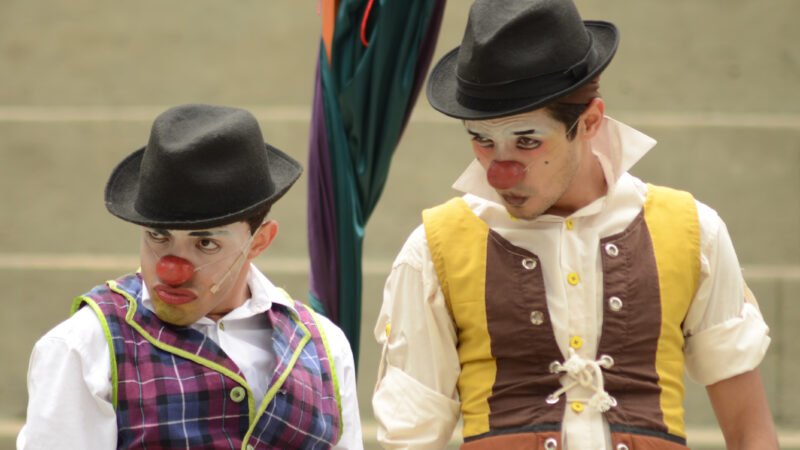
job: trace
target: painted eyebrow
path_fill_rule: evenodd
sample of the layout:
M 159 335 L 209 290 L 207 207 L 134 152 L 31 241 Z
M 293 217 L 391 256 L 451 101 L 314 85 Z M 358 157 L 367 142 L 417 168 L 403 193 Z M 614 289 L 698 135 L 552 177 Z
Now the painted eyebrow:
M 511 134 L 518 136 L 534 134 L 536 133 L 536 129 L 528 129 L 530 130 L 526 130 L 514 132 Z M 470 130 L 467 130 L 468 134 L 469 134 L 476 137 L 483 137 L 484 135 L 478 132 Z
M 196 237 L 212 237 L 218 235 L 226 235 L 231 234 L 226 230 L 218 230 L 214 231 L 206 230 L 202 230 L 200 231 L 193 231 L 188 233 L 189 236 Z M 164 236 L 169 237 L 173 235 L 167 230 L 165 229 L 152 228 L 154 229 L 150 229 L 155 232 Z
M 231 234 L 226 230 L 220 230 L 214 231 L 205 230 L 201 231 L 193 231 L 189 233 L 189 236 L 196 237 L 210 237 L 218 235 L 226 235 Z

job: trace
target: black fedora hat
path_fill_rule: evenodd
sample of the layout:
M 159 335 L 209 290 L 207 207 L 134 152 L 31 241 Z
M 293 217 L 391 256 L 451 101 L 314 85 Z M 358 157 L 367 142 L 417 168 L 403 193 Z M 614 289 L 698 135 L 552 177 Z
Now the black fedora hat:
M 144 226 L 171 229 L 194 229 L 215 227 L 242 220 L 279 199 L 300 176 L 302 168 L 299 163 L 281 151 L 265 143 L 256 118 L 250 113 L 242 109 L 220 106 L 191 104 L 174 107 L 159 115 L 153 123 L 148 144 L 127 157 L 113 170 L 105 189 L 105 204 L 111 213 L 124 220 Z
M 600 21 L 583 21 L 571 0 L 477 0 L 471 8 L 462 44 L 445 55 L 435 66 L 428 81 L 427 96 L 432 106 L 443 114 L 462 119 L 487 119 L 515 114 L 536 109 L 572 92 L 593 79 L 609 64 L 618 46 L 619 34 L 614 24 Z

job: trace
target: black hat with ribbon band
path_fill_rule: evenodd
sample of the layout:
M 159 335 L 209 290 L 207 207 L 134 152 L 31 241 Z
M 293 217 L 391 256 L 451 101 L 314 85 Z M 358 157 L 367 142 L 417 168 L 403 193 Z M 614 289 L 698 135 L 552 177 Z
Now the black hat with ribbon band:
M 264 142 L 258 122 L 252 114 L 242 109 L 211 105 L 191 104 L 171 108 L 157 117 L 153 124 L 148 144 L 125 158 L 113 171 L 105 188 L 105 204 L 111 213 L 127 221 L 148 227 L 170 229 L 195 229 L 217 227 L 242 220 L 274 203 L 286 192 L 302 173 L 302 166 L 288 155 Z
M 613 24 L 600 21 L 583 21 L 571 0 L 477 0 L 471 8 L 462 44 L 445 55 L 432 70 L 427 87 L 427 96 L 432 106 L 439 111 L 455 118 L 477 120 L 506 116 L 536 109 L 567 95 L 596 78 L 611 61 L 619 42 L 619 33 Z

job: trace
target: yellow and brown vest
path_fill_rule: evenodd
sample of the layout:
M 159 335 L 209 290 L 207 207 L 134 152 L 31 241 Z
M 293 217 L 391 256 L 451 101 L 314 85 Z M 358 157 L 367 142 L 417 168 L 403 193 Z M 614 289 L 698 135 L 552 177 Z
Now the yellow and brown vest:
M 456 328 L 461 369 L 458 382 L 464 426 L 464 449 L 532 449 L 559 448 L 565 401 L 548 405 L 546 397 L 561 387 L 558 374 L 550 373 L 550 363 L 565 360 L 556 343 L 547 307 L 546 290 L 538 255 L 511 244 L 475 215 L 460 197 L 443 204 L 423 212 L 423 223 L 439 281 Z M 683 412 L 684 338 L 681 327 L 699 282 L 700 234 L 695 201 L 689 193 L 650 185 L 642 210 L 623 232 L 599 240 L 603 277 L 603 319 L 598 355 L 611 355 L 615 364 L 604 372 L 605 388 L 618 402 L 604 414 L 611 428 L 614 449 L 621 443 L 632 449 L 686 449 Z

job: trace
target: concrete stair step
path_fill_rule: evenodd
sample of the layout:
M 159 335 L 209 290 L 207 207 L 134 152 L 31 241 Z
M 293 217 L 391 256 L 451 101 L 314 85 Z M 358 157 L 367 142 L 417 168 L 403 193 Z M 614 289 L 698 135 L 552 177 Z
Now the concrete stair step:
M 32 2 L 13 1 L 0 4 L 0 56 L 13 70 L 0 72 L 0 104 L 73 105 L 131 105 L 198 101 L 240 104 L 309 103 L 319 42 L 320 22 L 314 3 L 246 1 L 231 9 L 211 0 L 183 0 L 166 3 L 148 0 L 126 5 L 98 5 L 88 1 L 50 1 L 46 9 Z M 788 88 L 800 82 L 800 50 L 793 43 L 800 41 L 800 30 L 793 24 L 800 10 L 795 0 L 770 0 L 768 4 L 743 0 L 673 1 L 646 0 L 633 3 L 623 0 L 594 1 L 578 0 L 584 18 L 612 20 L 621 29 L 622 39 L 618 54 L 603 79 L 603 94 L 621 108 L 640 108 L 644 105 L 667 110 L 783 111 L 800 112 L 800 91 Z M 437 57 L 460 43 L 470 2 L 448 2 L 437 51 Z
M 0 248 L 7 252 L 75 252 L 130 253 L 138 248 L 136 229 L 106 213 L 101 195 L 109 173 L 119 160 L 146 142 L 150 121 L 133 120 L 77 122 L 0 121 L 0 131 L 5 145 L 0 146 L 0 160 L 15 162 L 0 166 L 0 200 L 7 211 L 24 211 L 24 214 L 9 214 L 0 235 Z M 706 125 L 689 128 L 638 119 L 642 129 L 660 142 L 632 171 L 649 182 L 690 190 L 699 199 L 715 208 L 726 221 L 742 261 L 757 264 L 800 264 L 800 234 L 795 232 L 800 226 L 800 177 L 800 124 L 775 128 L 738 128 L 734 119 L 731 126 Z M 382 198 L 367 226 L 366 253 L 391 259 L 409 234 L 419 223 L 421 210 L 458 194 L 449 187 L 471 158 L 466 134 L 456 121 L 439 121 L 423 110 L 414 118 L 394 156 L 392 167 Z M 306 254 L 306 182 L 305 175 L 274 209 L 272 215 L 285 225 L 271 252 L 281 256 Z M 262 121 L 266 139 L 306 164 L 308 124 L 288 118 L 279 120 L 266 114 L 271 121 Z M 621 111 L 621 115 L 637 125 L 637 113 Z

